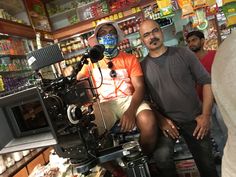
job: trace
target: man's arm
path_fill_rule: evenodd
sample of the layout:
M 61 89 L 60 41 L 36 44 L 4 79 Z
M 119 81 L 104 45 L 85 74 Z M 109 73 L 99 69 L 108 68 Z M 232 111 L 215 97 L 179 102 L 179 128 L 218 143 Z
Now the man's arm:
M 145 87 L 144 84 L 144 80 L 143 76 L 133 76 L 135 77 L 131 77 L 131 81 L 134 88 L 134 93 L 133 93 L 131 102 L 128 108 L 123 115 L 121 119 L 121 130 L 123 131 L 127 131 L 132 130 L 135 126 L 136 113 L 138 108 L 143 100 L 144 96 Z
M 203 101 L 202 114 L 200 115 L 196 118 L 197 124 L 197 125 L 194 131 L 193 136 L 196 136 L 197 139 L 203 139 L 204 136 L 207 135 L 208 132 L 210 127 L 210 121 L 212 109 L 213 101 L 213 95 L 211 87 L 211 84 L 206 84 L 204 85 L 203 86 Z
M 134 88 L 134 92 L 132 96 L 132 100 L 129 107 L 132 110 L 137 111 L 138 108 L 142 101 L 143 101 L 144 97 L 145 88 L 144 84 L 144 80 L 143 76 L 137 76 L 135 77 L 131 77 L 131 81 Z
M 159 127 L 162 131 L 165 136 L 168 137 L 170 136 L 172 139 L 178 139 L 179 137 L 179 133 L 178 128 L 172 120 L 162 115 L 158 110 L 155 104 L 152 104 L 150 105 L 155 114 Z
M 203 85 L 203 103 L 202 114 L 207 115 L 211 115 L 213 102 L 213 94 L 211 86 L 211 84 L 207 84 Z
M 76 80 L 79 80 L 85 77 L 86 77 L 85 74 L 79 72 L 76 76 Z

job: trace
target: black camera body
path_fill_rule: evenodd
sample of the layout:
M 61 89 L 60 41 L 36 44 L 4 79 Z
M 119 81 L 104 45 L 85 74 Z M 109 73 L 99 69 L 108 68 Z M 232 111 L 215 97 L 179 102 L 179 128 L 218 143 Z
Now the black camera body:
M 52 127 L 51 127 L 56 137 L 57 141 L 56 149 L 59 156 L 73 159 L 77 159 L 82 162 L 96 156 L 96 151 L 98 148 L 98 133 L 96 125 L 93 122 L 95 119 L 92 106 L 93 102 L 96 101 L 96 94 L 92 88 L 92 84 L 89 78 L 84 79 L 79 81 L 69 81 L 66 77 L 61 80 L 53 81 L 49 84 L 50 86 L 46 85 L 42 94 L 44 103 L 47 110 Z

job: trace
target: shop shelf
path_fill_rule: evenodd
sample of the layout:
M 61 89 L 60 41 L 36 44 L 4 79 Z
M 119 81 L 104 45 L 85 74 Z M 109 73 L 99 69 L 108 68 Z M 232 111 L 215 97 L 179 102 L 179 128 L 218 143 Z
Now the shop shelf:
M 14 73 L 18 73 L 29 72 L 33 70 L 27 69 L 23 69 L 25 70 L 11 71 L 0 71 L 1 76 L 2 75 L 7 74 L 7 75 L 11 73 L 13 74 Z
M 16 55 L 4 54 L 0 54 L 0 58 L 4 57 L 17 58 L 26 58 L 26 55 Z
M 65 18 L 65 15 L 72 12 L 73 11 L 75 11 L 75 14 L 77 12 L 75 10 L 77 9 L 76 8 L 72 8 L 72 9 L 67 10 L 63 12 L 57 13 L 50 16 L 49 17 L 50 19 L 62 17 L 63 18 Z

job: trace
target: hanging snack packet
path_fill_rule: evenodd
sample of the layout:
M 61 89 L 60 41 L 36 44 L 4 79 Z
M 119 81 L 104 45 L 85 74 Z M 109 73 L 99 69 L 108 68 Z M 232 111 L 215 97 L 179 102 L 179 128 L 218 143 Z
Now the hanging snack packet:
M 207 6 L 206 9 L 206 15 L 207 17 L 215 15 L 219 12 L 219 8 L 217 4 L 217 3 L 212 6 Z
M 206 0 L 206 5 L 210 7 L 216 4 L 216 0 Z
M 236 23 L 236 1 L 235 3 L 225 4 L 227 5 L 222 6 L 223 11 L 227 20 L 227 27 L 234 26 Z
M 173 7 L 172 6 L 168 6 L 168 7 L 160 9 L 161 18 L 165 18 L 174 16 Z
M 156 0 L 157 3 L 160 10 L 161 18 L 165 18 L 169 17 L 174 16 L 174 13 L 172 4 L 171 0 Z
M 156 0 L 157 3 L 159 8 L 162 9 L 160 8 L 165 8 L 171 5 L 171 0 Z
M 232 2 L 236 2 L 236 0 L 223 0 L 223 5 L 225 5 Z
M 208 24 L 208 20 L 206 18 L 206 14 L 204 8 L 200 8 L 202 9 L 197 9 L 196 12 L 196 14 L 198 18 L 199 25 L 196 27 L 200 30 L 203 30 L 207 28 Z
M 192 6 L 192 1 L 190 0 L 178 0 L 178 3 L 182 10 L 182 18 L 187 18 L 193 16 L 195 14 Z
M 194 16 L 192 16 L 192 27 L 194 28 L 200 26 L 198 25 L 203 25 L 203 23 L 206 23 L 207 19 L 206 20 L 206 15 L 204 9 L 205 8 L 200 8 L 202 9 L 198 9 L 194 12 L 196 12 Z
M 206 0 L 194 0 L 192 1 L 193 3 L 193 8 L 196 9 L 202 8 L 206 6 Z
M 199 24 L 198 18 L 196 13 L 195 15 L 194 15 L 191 17 L 192 21 L 192 28 L 194 28 L 198 26 Z

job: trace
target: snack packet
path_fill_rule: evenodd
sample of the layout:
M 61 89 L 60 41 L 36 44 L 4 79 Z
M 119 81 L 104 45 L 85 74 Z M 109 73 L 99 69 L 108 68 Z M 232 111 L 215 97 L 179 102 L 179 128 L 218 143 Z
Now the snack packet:
M 206 0 L 206 5 L 210 7 L 216 4 L 216 0 Z
M 195 0 L 191 1 L 193 2 L 193 8 L 196 9 L 197 9 L 201 8 L 206 7 L 206 0 Z
M 190 0 L 178 0 L 178 3 L 182 10 L 182 18 L 187 18 L 193 16 L 195 14 L 192 6 L 192 1 Z
M 223 1 L 223 5 L 225 5 L 232 2 L 236 2 L 236 0 L 221 0 Z
M 227 4 L 223 6 L 222 7 L 223 11 L 227 20 L 227 27 L 228 27 L 232 26 L 236 24 L 236 2 L 234 3 Z

